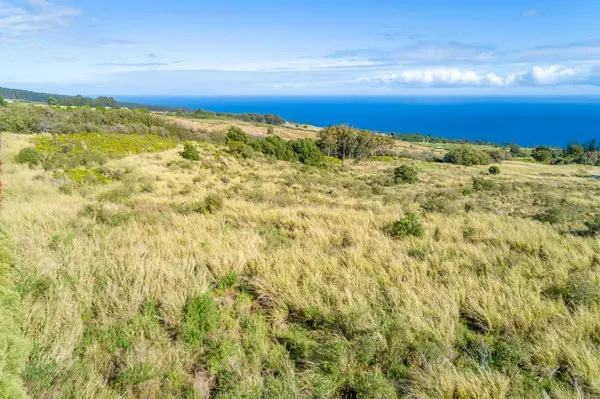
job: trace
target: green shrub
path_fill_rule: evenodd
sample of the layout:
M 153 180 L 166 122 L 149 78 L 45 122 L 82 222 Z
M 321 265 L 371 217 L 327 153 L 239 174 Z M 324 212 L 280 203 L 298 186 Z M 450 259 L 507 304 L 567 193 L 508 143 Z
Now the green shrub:
M 488 173 L 492 175 L 496 175 L 500 174 L 500 168 L 497 166 L 492 166 L 488 169 Z
M 218 327 L 219 321 L 219 311 L 213 297 L 207 293 L 199 296 L 189 301 L 184 309 L 180 332 L 181 337 L 183 341 L 193 348 L 198 348 L 202 343 L 206 335 Z
M 537 146 L 532 152 L 532 156 L 536 161 L 540 162 L 547 163 L 554 157 L 554 153 L 551 148 L 544 146 Z
M 458 208 L 452 200 L 448 196 L 440 194 L 430 194 L 421 206 L 424 212 L 429 213 L 435 213 L 433 212 L 449 214 L 456 212 Z
M 486 151 L 490 157 L 491 162 L 500 163 L 505 160 L 512 160 L 512 156 L 509 152 L 502 150 L 488 150 Z
M 470 145 L 460 145 L 450 148 L 444 157 L 444 162 L 446 162 L 465 166 L 480 165 L 485 165 L 490 163 L 490 155 L 486 152 Z
M 43 154 L 34 147 L 28 147 L 21 150 L 18 154 L 16 158 L 17 163 L 26 164 L 30 166 L 36 166 L 41 164 L 43 160 Z
M 191 143 L 186 143 L 185 142 L 183 151 L 179 153 L 184 159 L 191 160 L 195 161 L 200 160 L 200 155 L 195 145 Z
M 274 133 L 274 127 L 272 126 L 268 126 L 267 129 L 267 135 L 273 135 Z
M 422 225 L 418 215 L 412 212 L 408 212 L 405 217 L 393 223 L 388 229 L 388 234 L 395 238 L 400 238 L 404 237 L 411 236 L 421 237 L 424 233 L 424 229 Z
M 277 136 L 270 136 L 265 139 L 256 141 L 252 143 L 252 148 L 266 155 L 272 156 L 279 160 L 290 161 L 294 161 L 298 160 L 298 155 L 294 151 L 290 143 L 287 141 Z
M 232 142 L 237 142 L 245 144 L 248 144 L 249 140 L 249 138 L 247 134 L 240 128 L 236 126 L 231 126 L 228 131 L 226 135 L 226 144 L 230 144 Z
M 231 141 L 228 143 L 229 151 L 230 153 L 237 156 L 241 156 L 243 158 L 252 158 L 254 155 L 254 149 L 250 146 L 241 142 L 237 141 Z
M 397 184 L 403 183 L 408 184 L 413 184 L 418 182 L 418 174 L 416 169 L 408 165 L 402 165 L 394 169 L 394 182 Z
M 291 143 L 293 151 L 297 154 L 299 161 L 305 164 L 314 166 L 322 163 L 324 158 L 323 154 L 319 148 L 314 140 L 310 139 L 299 139 Z
M 478 191 L 489 191 L 493 190 L 497 188 L 497 183 L 492 180 L 489 180 L 482 177 L 473 177 L 473 190 Z

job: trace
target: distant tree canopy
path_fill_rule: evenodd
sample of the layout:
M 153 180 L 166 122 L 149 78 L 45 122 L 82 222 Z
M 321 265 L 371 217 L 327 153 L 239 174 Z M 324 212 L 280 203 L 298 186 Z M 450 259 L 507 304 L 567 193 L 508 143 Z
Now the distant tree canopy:
M 384 151 L 392 149 L 393 141 L 390 136 L 378 135 L 366 130 L 360 130 L 347 126 L 342 125 L 338 126 L 331 126 L 321 130 L 318 134 L 317 144 L 323 153 L 328 156 L 336 157 L 340 159 L 354 158 L 357 159 L 364 159 L 372 156 Z
M 394 139 L 400 140 L 408 142 L 420 143 L 425 142 L 429 143 L 452 144 L 467 144 L 484 145 L 491 146 L 500 147 L 500 144 L 494 142 L 490 142 L 482 140 L 456 139 L 450 139 L 442 137 L 436 137 L 429 135 L 423 135 L 419 133 L 391 133 L 390 136 Z
M 464 166 L 481 165 L 489 164 L 491 160 L 490 155 L 488 152 L 482 150 L 469 145 L 458 145 L 449 149 L 444 158 L 444 162 L 447 162 Z
M 192 139 L 196 138 L 196 133 L 184 128 L 161 117 L 143 110 L 72 108 L 67 109 L 35 106 L 30 104 L 14 103 L 0 109 L 0 131 L 8 131 L 18 133 L 55 133 L 60 134 L 83 133 L 119 133 L 154 134 L 166 137 L 171 137 L 183 139 Z
M 548 162 L 555 156 L 555 152 L 550 147 L 544 146 L 539 146 L 535 148 L 534 148 L 532 152 L 532 156 L 536 161 L 541 162 L 547 163 Z
M 520 146 L 514 143 L 510 143 L 507 147 L 508 147 L 510 154 L 514 157 L 518 157 L 523 155 L 523 152 Z
M 0 106 L 5 106 L 7 105 L 7 101 L 1 96 L 0 97 Z
M 321 164 L 323 160 L 323 155 L 313 139 L 300 139 L 293 141 L 287 141 L 274 134 L 263 139 L 256 140 L 250 143 L 250 137 L 242 130 L 236 126 L 232 126 L 229 130 L 226 137 L 226 143 L 229 147 L 231 152 L 244 157 L 250 157 L 254 151 L 257 151 L 280 160 L 289 161 L 299 161 L 305 164 L 315 166 Z
M 263 123 L 273 125 L 283 125 L 286 121 L 278 115 L 270 114 L 247 113 L 241 114 L 213 112 L 200 109 L 194 111 L 190 109 L 168 106 L 159 106 L 117 101 L 111 97 L 102 97 L 93 98 L 80 95 L 74 96 L 44 93 L 16 89 L 12 89 L 0 87 L 0 95 L 8 99 L 16 101 L 46 103 L 53 106 L 59 105 L 66 106 L 86 106 L 94 108 L 106 107 L 115 108 L 143 109 L 160 112 L 173 112 L 181 116 L 196 118 L 223 117 L 241 120 L 251 122 Z
M 198 109 L 192 112 L 186 112 L 182 109 L 179 109 L 176 114 L 178 116 L 199 119 L 206 119 L 218 117 L 230 118 L 248 122 L 261 123 L 271 125 L 282 125 L 286 123 L 286 120 L 277 115 L 272 114 L 244 113 L 239 114 L 222 112 L 213 112 L 202 109 Z

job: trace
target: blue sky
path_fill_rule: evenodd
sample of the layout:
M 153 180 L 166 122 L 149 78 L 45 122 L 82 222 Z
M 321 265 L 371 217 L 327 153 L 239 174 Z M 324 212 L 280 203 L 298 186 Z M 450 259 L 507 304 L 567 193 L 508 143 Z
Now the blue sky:
M 182 95 L 221 94 L 258 94 L 291 95 L 295 94 L 436 95 L 600 94 L 600 0 L 376 0 L 234 1 L 166 1 L 16 0 L 0 0 L 0 85 L 71 94 L 159 94 Z

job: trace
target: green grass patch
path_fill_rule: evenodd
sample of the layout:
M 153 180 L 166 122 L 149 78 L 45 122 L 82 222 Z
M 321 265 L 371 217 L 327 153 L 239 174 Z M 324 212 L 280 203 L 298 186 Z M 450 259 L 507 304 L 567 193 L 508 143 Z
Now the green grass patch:
M 62 153 L 79 154 L 95 152 L 108 155 L 112 157 L 116 157 L 149 152 L 158 152 L 170 149 L 175 148 L 177 144 L 174 140 L 156 135 L 150 134 L 143 135 L 135 134 L 109 134 L 81 133 L 79 134 L 66 134 L 54 136 L 45 136 L 34 139 L 35 147 L 40 151 L 47 153 Z
M 20 298 L 12 282 L 14 259 L 12 255 L 12 247 L 8 235 L 0 227 L 0 398 L 25 398 L 26 395 L 21 378 L 29 350 L 29 346 L 21 331 L 21 303 Z

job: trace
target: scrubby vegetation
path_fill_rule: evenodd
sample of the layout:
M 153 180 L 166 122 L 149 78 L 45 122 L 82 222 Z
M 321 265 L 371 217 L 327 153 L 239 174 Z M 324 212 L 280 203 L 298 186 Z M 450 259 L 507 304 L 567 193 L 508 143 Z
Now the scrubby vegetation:
M 489 153 L 476 147 L 465 145 L 460 145 L 450 148 L 444 157 L 444 161 L 447 162 L 459 165 L 467 166 L 480 165 L 486 165 L 490 163 L 491 159 Z
M 397 184 L 405 183 L 408 184 L 413 184 L 418 182 L 418 174 L 417 170 L 409 165 L 402 165 L 394 169 L 394 182 Z
M 240 128 L 221 133 L 221 145 L 174 136 L 89 133 L 44 135 L 4 134 L 2 152 L 6 173 L 0 223 L 14 243 L 13 267 L 0 269 L 0 384 L 10 380 L 11 398 L 26 390 L 30 397 L 171 398 L 488 398 L 511 397 L 586 398 L 600 396 L 600 277 L 600 225 L 597 208 L 598 182 L 588 177 L 598 168 L 504 160 L 501 175 L 473 161 L 482 155 L 467 148 L 459 150 L 459 164 L 400 159 L 375 143 L 380 139 L 348 128 L 330 128 L 327 134 L 285 141 L 262 126 L 263 138 L 249 136 Z M 41 156 L 41 162 L 17 162 L 23 149 Z M 2 345 L 5 336 L 19 345 Z
M 393 144 L 393 140 L 388 136 L 375 134 L 369 131 L 355 129 L 348 126 L 331 126 L 320 131 L 319 130 L 317 143 L 324 154 L 331 157 L 337 157 L 342 160 L 350 158 L 361 159 L 369 158 L 390 149 Z
M 59 134 L 104 133 L 139 134 L 150 134 L 179 139 L 190 139 L 197 138 L 201 132 L 192 132 L 166 119 L 142 109 L 137 110 L 94 108 L 70 108 L 35 106 L 36 105 L 15 103 L 0 109 L 0 131 L 7 131 L 21 133 L 48 133 Z
M 4 226 L 0 224 L 0 398 L 13 399 L 26 398 L 26 392 L 21 377 L 26 363 L 29 344 L 23 335 L 21 329 L 23 317 L 21 306 L 21 299 L 15 285 L 15 263 L 12 248 L 12 244 Z M 1 202 L 2 186 L 0 182 L 0 200 Z

